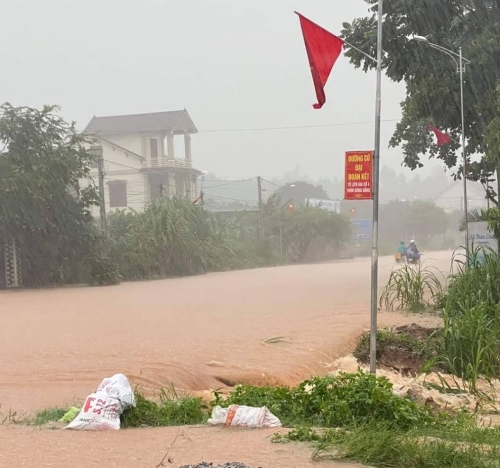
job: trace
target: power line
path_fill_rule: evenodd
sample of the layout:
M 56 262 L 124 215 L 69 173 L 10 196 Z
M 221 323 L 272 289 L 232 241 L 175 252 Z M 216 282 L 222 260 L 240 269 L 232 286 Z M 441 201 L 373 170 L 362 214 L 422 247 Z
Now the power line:
M 311 128 L 327 128 L 339 126 L 350 126 L 359 125 L 374 124 L 374 121 L 361 121 L 359 122 L 348 122 L 327 124 L 313 125 L 286 126 L 280 127 L 268 127 L 246 128 L 218 129 L 199 130 L 199 133 L 206 133 L 229 132 L 259 131 L 278 130 L 308 129 Z M 385 119 L 381 122 L 396 122 L 401 119 Z
M 262 179 L 262 181 L 264 181 L 273 185 L 277 187 L 281 187 L 281 185 L 275 183 L 265 179 Z
M 253 178 L 244 179 L 233 181 L 226 182 L 219 185 L 214 186 L 204 187 L 206 189 L 211 189 L 221 187 L 232 184 L 237 183 L 245 182 L 253 180 L 255 180 L 255 177 L 251 177 Z M 208 181 L 204 179 L 203 182 L 215 182 L 218 180 L 214 180 Z
M 258 203 L 254 200 L 245 200 L 237 199 L 226 197 L 210 195 L 207 195 L 207 198 L 213 199 L 217 199 L 233 201 L 245 203 L 251 203 L 255 204 Z

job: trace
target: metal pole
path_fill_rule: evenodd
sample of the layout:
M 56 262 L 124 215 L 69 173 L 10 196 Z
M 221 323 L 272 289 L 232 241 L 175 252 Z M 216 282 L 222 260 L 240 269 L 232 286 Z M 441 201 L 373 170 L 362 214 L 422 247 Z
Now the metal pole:
M 467 160 L 465 144 L 465 127 L 464 104 L 464 76 L 463 78 L 464 67 L 462 51 L 462 47 L 460 47 L 459 52 L 460 62 L 459 62 L 461 98 L 461 111 L 462 133 L 462 148 L 463 168 L 464 200 L 465 222 L 465 231 L 466 241 L 465 245 L 466 253 L 466 265 L 470 264 L 469 263 L 469 250 L 468 246 L 469 240 L 468 215 L 468 208 L 467 185 Z
M 264 236 L 264 227 L 263 210 L 262 189 L 262 179 L 259 175 L 257 178 L 258 186 L 258 203 L 260 218 L 260 235 L 262 239 Z
M 372 254 L 371 277 L 371 310 L 370 333 L 370 372 L 376 374 L 376 357 L 377 335 L 378 289 L 378 229 L 379 207 L 379 175 L 381 127 L 381 94 L 382 72 L 382 39 L 383 17 L 383 0 L 379 0 L 378 5 L 378 22 L 377 45 L 377 73 L 375 131 L 375 141 L 373 165 L 373 211 L 372 234 Z
M 100 215 L 100 224 L 101 230 L 104 236 L 108 236 L 107 222 L 106 215 L 105 197 L 104 186 L 104 171 L 103 166 L 104 166 L 102 146 L 96 145 L 91 147 L 91 151 L 95 156 L 97 164 L 99 184 L 99 193 Z
M 280 252 L 281 260 L 283 263 L 283 247 L 282 228 L 281 207 L 281 206 L 278 207 L 279 224 L 279 228 L 280 244 Z

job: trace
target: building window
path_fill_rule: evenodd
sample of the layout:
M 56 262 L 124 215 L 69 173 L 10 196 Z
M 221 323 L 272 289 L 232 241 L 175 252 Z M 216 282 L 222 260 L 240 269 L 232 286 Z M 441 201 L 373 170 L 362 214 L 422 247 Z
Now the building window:
M 158 143 L 157 139 L 150 139 L 150 145 L 151 161 L 153 161 L 157 162 L 158 160 Z
M 120 208 L 127 207 L 127 198 L 126 181 L 114 181 L 109 183 L 109 202 L 111 208 Z

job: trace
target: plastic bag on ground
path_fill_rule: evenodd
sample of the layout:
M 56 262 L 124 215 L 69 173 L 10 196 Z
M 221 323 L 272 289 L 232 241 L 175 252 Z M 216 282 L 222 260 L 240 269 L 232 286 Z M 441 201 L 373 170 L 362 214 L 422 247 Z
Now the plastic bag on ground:
M 88 396 L 79 414 L 66 428 L 78 430 L 116 430 L 120 429 L 120 416 L 125 409 L 131 406 L 135 406 L 135 399 L 133 391 L 126 376 L 122 374 L 117 374 L 109 378 L 104 379 L 98 387 L 96 392 Z
M 260 407 L 262 408 L 234 405 L 232 405 L 227 408 L 223 408 L 219 406 L 214 407 L 212 413 L 211 417 L 208 421 L 208 424 L 213 425 L 224 425 L 228 427 L 232 426 L 235 427 L 262 428 L 281 427 L 281 423 L 279 419 L 271 413 L 267 407 Z

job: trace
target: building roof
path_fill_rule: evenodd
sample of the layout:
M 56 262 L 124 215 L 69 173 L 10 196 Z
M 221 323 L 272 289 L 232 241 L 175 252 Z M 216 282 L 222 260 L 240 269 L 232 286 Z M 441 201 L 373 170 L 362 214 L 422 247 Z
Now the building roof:
M 113 116 L 93 117 L 83 132 L 89 134 L 139 133 L 144 132 L 189 133 L 187 134 L 197 133 L 197 129 L 186 110 L 179 110 L 175 111 L 171 111 L 141 114 L 125 115 Z

